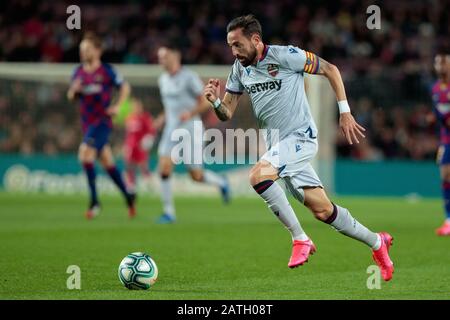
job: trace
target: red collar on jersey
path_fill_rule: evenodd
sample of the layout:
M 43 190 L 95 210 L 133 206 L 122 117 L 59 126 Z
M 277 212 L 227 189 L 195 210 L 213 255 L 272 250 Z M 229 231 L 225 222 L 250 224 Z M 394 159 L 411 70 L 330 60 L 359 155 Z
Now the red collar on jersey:
M 259 60 L 260 62 L 264 60 L 267 54 L 269 47 L 268 45 L 264 44 L 264 49 L 262 55 Z

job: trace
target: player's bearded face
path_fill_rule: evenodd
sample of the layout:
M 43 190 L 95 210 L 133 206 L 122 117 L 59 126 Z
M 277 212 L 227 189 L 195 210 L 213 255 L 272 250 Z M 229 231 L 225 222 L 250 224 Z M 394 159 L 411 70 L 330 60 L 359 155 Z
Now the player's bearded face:
M 240 61 L 240 62 L 245 68 L 255 62 L 257 55 L 257 50 L 254 43 L 242 33 L 242 30 L 238 29 L 228 32 L 227 39 L 228 43 L 231 48 L 233 56 Z
M 257 55 L 257 51 L 255 46 L 249 41 L 248 45 L 248 49 L 239 54 L 236 55 L 236 57 L 244 67 L 246 67 L 252 64 L 255 60 Z

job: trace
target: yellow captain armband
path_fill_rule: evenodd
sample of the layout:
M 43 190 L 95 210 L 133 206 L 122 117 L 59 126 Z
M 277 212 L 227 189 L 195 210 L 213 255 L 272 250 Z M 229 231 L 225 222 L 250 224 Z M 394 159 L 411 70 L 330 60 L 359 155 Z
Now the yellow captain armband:
M 306 59 L 304 67 L 304 72 L 311 74 L 315 74 L 318 72 L 319 68 L 319 58 L 314 54 L 310 52 L 306 51 L 305 50 L 306 58 Z

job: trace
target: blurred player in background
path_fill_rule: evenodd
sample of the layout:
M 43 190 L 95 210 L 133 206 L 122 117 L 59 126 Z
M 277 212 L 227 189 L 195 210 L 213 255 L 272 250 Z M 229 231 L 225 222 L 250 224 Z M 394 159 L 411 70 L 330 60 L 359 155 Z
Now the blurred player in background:
M 437 155 L 437 162 L 440 167 L 440 170 L 442 182 L 442 195 L 443 195 L 446 218 L 443 225 L 436 230 L 437 235 L 444 236 L 450 236 L 450 51 L 442 51 L 435 56 L 434 66 L 438 77 L 438 79 L 432 87 L 432 97 L 434 108 L 434 112 L 440 125 L 440 146 Z
M 380 268 L 383 279 L 387 281 L 391 279 L 394 268 L 388 253 L 393 238 L 385 232 L 374 233 L 356 220 L 347 209 L 331 202 L 325 192 L 322 183 L 310 163 L 318 150 L 316 126 L 311 114 L 304 86 L 304 73 L 323 75 L 328 79 L 336 95 L 340 111 L 340 126 L 349 144 L 358 143 L 358 137 L 364 137 L 364 129 L 354 119 L 350 112 L 341 76 L 338 68 L 314 54 L 293 46 L 270 46 L 263 43 L 261 25 L 253 15 L 238 17 L 230 22 L 227 28 L 227 41 L 236 59 L 226 84 L 227 91 L 221 101 L 219 79 L 210 79 L 205 89 L 205 95 L 212 105 L 219 119 L 223 121 L 230 120 L 245 89 L 249 95 L 260 127 L 268 130 L 268 135 L 266 139 L 267 151 L 250 171 L 250 183 L 267 204 L 272 211 L 291 233 L 293 244 L 292 254 L 288 266 L 292 268 L 304 264 L 316 249 L 315 245 L 302 228 L 283 190 L 275 181 L 282 177 L 290 192 L 313 213 L 316 218 L 332 226 L 341 233 L 364 243 L 372 249 L 373 258 Z
M 145 111 L 142 101 L 134 97 L 131 100 L 131 113 L 125 118 L 125 131 L 126 131 L 124 147 L 124 156 L 126 167 L 126 176 L 127 190 L 136 197 L 136 173 L 138 169 L 146 182 L 149 183 L 150 176 L 150 172 L 148 163 L 149 159 L 149 152 L 154 143 L 156 131 L 153 125 L 153 119 L 151 115 Z
M 165 123 L 158 150 L 159 158 L 159 168 L 161 179 L 161 193 L 163 205 L 163 213 L 159 219 L 159 223 L 173 223 L 176 217 L 171 185 L 171 176 L 174 162 L 171 156 L 172 149 L 179 142 L 171 140 L 171 134 L 178 129 L 184 129 L 188 134 L 192 142 L 191 149 L 191 154 L 202 153 L 203 141 L 202 137 L 194 138 L 196 134 L 202 135 L 203 131 L 194 133 L 195 122 L 203 128 L 200 114 L 209 109 L 209 105 L 203 96 L 203 83 L 197 74 L 181 65 L 181 53 L 176 45 L 172 44 L 159 48 L 158 53 L 159 62 L 165 70 L 158 80 L 164 111 L 155 121 L 159 129 Z M 201 164 L 194 164 L 194 160 L 190 159 L 190 163 L 184 163 L 194 181 L 210 184 L 219 188 L 225 202 L 229 202 L 229 185 L 225 178 L 211 171 L 203 169 Z
M 126 100 L 130 92 L 129 84 L 108 64 L 101 62 L 101 56 L 102 52 L 101 41 L 95 34 L 87 33 L 81 41 L 79 49 L 81 64 L 74 71 L 67 97 L 71 101 L 78 97 L 80 104 L 80 110 L 83 136 L 83 140 L 79 148 L 78 156 L 86 174 L 90 193 L 90 202 L 85 216 L 89 219 L 93 218 L 99 214 L 100 208 L 96 187 L 96 181 L 95 160 L 98 159 L 105 170 L 124 196 L 127 204 L 129 217 L 133 217 L 136 213 L 133 196 L 128 192 L 119 170 L 116 168 L 111 148 L 108 143 L 109 138 L 112 128 L 112 121 L 111 117 L 117 113 L 120 105 Z M 111 104 L 112 95 L 114 87 L 119 89 L 119 94 L 116 104 Z

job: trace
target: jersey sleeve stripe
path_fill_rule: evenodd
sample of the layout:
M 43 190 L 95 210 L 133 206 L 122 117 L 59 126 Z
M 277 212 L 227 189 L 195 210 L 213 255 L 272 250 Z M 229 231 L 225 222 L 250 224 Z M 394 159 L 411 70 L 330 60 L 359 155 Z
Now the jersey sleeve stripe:
M 235 91 L 228 88 L 226 88 L 226 92 L 233 94 L 235 94 L 239 95 L 243 94 L 243 92 Z

